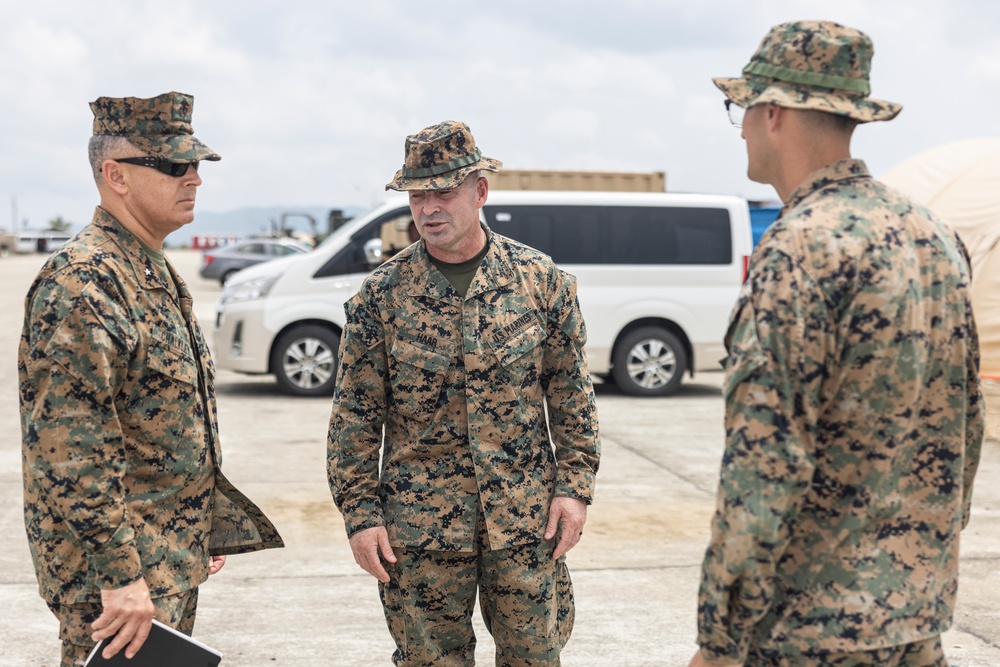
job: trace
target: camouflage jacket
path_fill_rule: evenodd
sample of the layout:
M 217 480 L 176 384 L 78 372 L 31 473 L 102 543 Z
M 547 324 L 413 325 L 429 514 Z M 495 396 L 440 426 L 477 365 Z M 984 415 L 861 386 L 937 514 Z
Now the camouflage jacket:
M 949 627 L 957 588 L 959 532 L 969 518 L 972 484 L 980 453 L 984 417 L 978 374 L 979 351 L 970 300 L 968 257 L 956 233 L 931 213 L 870 177 L 863 162 L 845 159 L 814 173 L 795 191 L 751 258 L 750 274 L 734 310 L 726 340 L 726 444 L 711 542 L 705 557 L 699 603 L 699 643 L 705 656 L 742 661 L 750 645 L 790 651 L 856 651 L 903 644 L 934 636 Z
M 199 585 L 207 577 L 208 557 L 280 546 L 282 541 L 267 518 L 222 476 L 213 383 L 214 369 L 208 348 L 193 314 L 190 292 L 171 267 L 169 276 L 148 258 L 135 237 L 99 208 L 92 223 L 48 260 L 28 292 L 18 359 L 22 433 L 25 525 L 41 593 L 47 601 L 66 604 L 99 601 L 101 589 L 117 588 L 144 577 L 153 597 L 174 594 Z M 175 282 L 177 301 L 168 285 Z
M 430 262 L 422 241 L 409 247 L 372 273 L 346 306 L 347 322 L 340 349 L 340 364 L 329 434 L 328 473 L 334 500 L 343 513 L 348 533 L 385 524 L 392 545 L 433 550 L 466 551 L 474 550 L 477 507 L 482 506 L 492 550 L 540 540 L 553 495 L 592 500 L 600 450 L 593 388 L 584 357 L 585 327 L 579 309 L 574 278 L 555 267 L 547 256 L 502 236 L 490 233 L 489 248 L 464 300 Z M 380 472 L 379 454 L 385 428 Z

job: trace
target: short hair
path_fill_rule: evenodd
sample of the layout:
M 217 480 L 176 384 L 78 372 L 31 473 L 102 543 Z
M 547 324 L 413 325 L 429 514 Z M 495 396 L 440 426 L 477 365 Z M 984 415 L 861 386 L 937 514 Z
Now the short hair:
M 89 161 L 96 184 L 100 187 L 103 181 L 102 166 L 104 160 L 125 157 L 137 157 L 143 155 L 141 151 L 130 143 L 126 137 L 117 135 L 93 135 L 89 141 L 88 150 Z
M 840 134 L 846 134 L 850 135 L 859 123 L 856 119 L 843 115 L 819 110 L 808 109 L 810 110 L 799 109 L 800 112 L 812 129 L 819 131 L 828 131 Z
M 476 183 L 480 178 L 484 177 L 483 170 L 477 169 L 467 174 L 460 185 L 463 185 L 468 182 Z

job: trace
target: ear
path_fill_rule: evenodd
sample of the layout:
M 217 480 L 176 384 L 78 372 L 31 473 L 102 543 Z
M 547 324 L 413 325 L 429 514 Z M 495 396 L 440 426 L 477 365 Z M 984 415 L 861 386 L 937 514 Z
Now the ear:
M 478 178 L 476 185 L 476 207 L 481 208 L 487 201 L 489 187 L 487 178 L 483 176 Z
M 774 132 L 781 128 L 787 120 L 787 109 L 772 103 L 768 103 L 767 108 L 766 123 L 769 131 Z
M 125 195 L 128 191 L 129 187 L 123 171 L 121 170 L 120 165 L 117 161 L 110 159 L 106 159 L 101 165 L 102 175 L 105 185 L 113 191 L 120 195 Z

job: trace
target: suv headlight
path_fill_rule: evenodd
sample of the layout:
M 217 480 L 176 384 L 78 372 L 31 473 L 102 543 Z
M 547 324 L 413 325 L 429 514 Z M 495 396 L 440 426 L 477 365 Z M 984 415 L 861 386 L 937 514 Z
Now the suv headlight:
M 272 276 L 268 277 L 260 278 L 234 284 L 227 283 L 224 287 L 219 302 L 220 307 L 235 302 L 253 300 L 261 298 L 265 296 L 280 276 Z

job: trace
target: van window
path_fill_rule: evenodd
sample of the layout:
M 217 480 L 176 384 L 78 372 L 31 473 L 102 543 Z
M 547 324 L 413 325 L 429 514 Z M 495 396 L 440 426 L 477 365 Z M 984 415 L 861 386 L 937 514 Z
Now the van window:
M 549 254 L 557 264 L 670 264 L 727 265 L 732 262 L 732 242 L 729 210 L 722 208 L 638 206 L 491 205 L 484 206 L 484 215 L 490 227 L 497 232 Z

